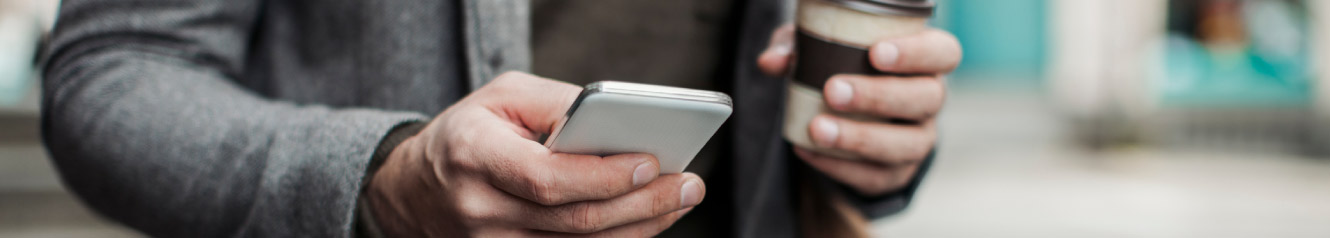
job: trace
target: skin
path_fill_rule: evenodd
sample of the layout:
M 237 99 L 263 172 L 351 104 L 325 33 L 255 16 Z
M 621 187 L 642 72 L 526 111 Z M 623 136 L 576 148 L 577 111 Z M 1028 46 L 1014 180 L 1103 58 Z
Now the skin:
M 706 189 L 700 178 L 692 173 L 658 175 L 658 162 L 654 157 L 644 154 L 629 154 L 604 157 L 555 153 L 535 141 L 540 133 L 548 133 L 581 91 L 581 87 L 521 73 L 506 73 L 441 113 L 423 131 L 400 144 L 390 155 L 371 181 L 367 196 L 380 226 L 389 237 L 548 237 L 571 236 L 602 237 L 637 237 L 652 236 L 666 229 L 702 200 Z
M 649 237 L 662 232 L 703 200 L 706 186 L 698 176 L 690 173 L 659 175 L 657 159 L 647 154 L 629 154 L 604 157 L 555 153 L 535 141 L 540 134 L 549 133 L 580 92 L 580 87 L 512 71 L 502 75 L 441 113 L 422 131 L 397 146 L 371 180 L 366 195 L 380 228 L 391 237 Z M 863 160 L 846 160 L 795 149 L 802 161 L 866 195 L 883 194 L 904 187 L 935 142 L 934 117 L 942 106 L 945 88 L 940 76 L 954 69 L 960 60 L 960 47 L 954 37 L 944 31 L 930 30 L 916 35 L 883 41 L 870 49 L 872 64 L 882 71 L 923 75 L 910 77 L 838 75 L 829 80 L 825 93 L 829 105 L 838 111 L 913 122 L 909 124 L 853 121 L 831 115 L 820 115 L 808 127 L 817 145 L 858 154 Z M 759 58 L 760 69 L 773 76 L 784 75 L 791 61 L 793 27 L 785 26 L 774 32 L 770 47 Z
M 854 159 L 837 158 L 798 148 L 794 149 L 799 158 L 830 177 L 853 188 L 863 195 L 880 195 L 898 190 L 906 186 L 917 171 L 920 163 L 936 143 L 935 117 L 942 107 L 946 89 L 943 75 L 954 70 L 961 60 L 961 46 L 953 35 L 944 31 L 931 28 L 920 33 L 898 38 L 884 39 L 870 48 L 870 61 L 877 70 L 912 76 L 834 75 L 824 87 L 824 99 L 831 108 L 839 112 L 869 116 L 882 120 L 865 121 L 851 120 L 828 114 L 818 115 L 807 127 L 814 142 L 817 146 L 848 152 L 859 157 Z M 769 48 L 759 57 L 758 63 L 761 70 L 771 76 L 785 76 L 793 57 L 794 26 L 786 25 L 774 32 Z M 910 123 L 887 123 L 888 119 L 894 122 L 905 121 Z

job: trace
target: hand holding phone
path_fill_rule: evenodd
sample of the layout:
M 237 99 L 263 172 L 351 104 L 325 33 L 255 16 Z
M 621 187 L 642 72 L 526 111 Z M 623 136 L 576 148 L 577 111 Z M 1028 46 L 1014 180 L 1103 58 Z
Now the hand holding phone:
M 602 156 L 625 153 L 646 153 L 656 156 L 660 164 L 661 173 L 681 173 L 696 155 L 732 113 L 732 104 L 730 96 L 719 92 L 613 81 L 603 81 L 587 85 L 544 144 L 553 151 L 565 153 L 598 155 Z

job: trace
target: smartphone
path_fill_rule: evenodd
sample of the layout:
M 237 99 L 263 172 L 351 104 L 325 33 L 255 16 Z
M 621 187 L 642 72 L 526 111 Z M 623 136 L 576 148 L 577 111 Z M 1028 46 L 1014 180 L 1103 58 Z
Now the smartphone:
M 732 100 L 728 95 L 718 92 L 655 85 L 610 81 L 602 81 L 588 84 L 543 144 L 555 152 L 604 156 L 627 153 L 646 153 L 656 156 L 660 164 L 660 173 L 681 173 L 732 113 Z

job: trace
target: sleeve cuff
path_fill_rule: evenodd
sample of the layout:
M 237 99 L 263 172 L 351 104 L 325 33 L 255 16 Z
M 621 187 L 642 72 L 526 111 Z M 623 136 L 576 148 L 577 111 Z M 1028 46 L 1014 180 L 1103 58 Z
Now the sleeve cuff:
M 865 196 L 860 194 L 849 187 L 836 183 L 837 191 L 840 191 L 851 205 L 859 209 L 866 218 L 873 219 L 889 216 L 899 213 L 906 209 L 912 200 L 925 175 L 928 172 L 935 157 L 936 149 L 935 147 L 921 163 L 917 171 L 907 186 L 898 191 L 876 196 Z
M 394 126 L 381 141 L 375 150 L 367 166 L 366 177 L 361 184 L 366 184 L 370 181 L 370 176 L 382 165 L 384 161 L 398 145 L 407 139 L 419 133 L 428 124 L 424 122 L 414 121 L 410 121 Z

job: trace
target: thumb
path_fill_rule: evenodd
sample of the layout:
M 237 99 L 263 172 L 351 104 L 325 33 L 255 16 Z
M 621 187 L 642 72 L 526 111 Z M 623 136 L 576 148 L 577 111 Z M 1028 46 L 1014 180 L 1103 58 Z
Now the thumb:
M 791 24 L 787 24 L 776 29 L 772 34 L 768 48 L 758 57 L 758 66 L 764 74 L 775 77 L 782 76 L 786 73 L 793 53 L 795 27 Z
M 512 71 L 496 77 L 493 81 L 476 92 L 483 93 L 481 104 L 500 117 L 532 132 L 539 134 L 549 134 L 551 130 L 565 114 L 582 90 L 582 88 L 568 83 L 548 79 L 525 73 Z

